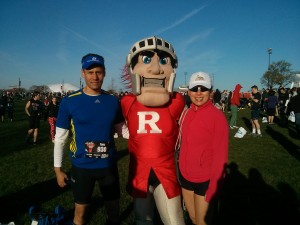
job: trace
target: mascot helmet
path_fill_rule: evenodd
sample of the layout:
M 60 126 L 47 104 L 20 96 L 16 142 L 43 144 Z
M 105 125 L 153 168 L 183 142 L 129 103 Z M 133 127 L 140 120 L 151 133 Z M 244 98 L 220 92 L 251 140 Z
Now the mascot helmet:
M 172 45 L 164 40 L 164 39 L 157 37 L 153 36 L 151 37 L 145 38 L 137 42 L 132 46 L 126 59 L 126 66 L 128 67 L 129 73 L 131 77 L 132 86 L 132 90 L 134 94 L 140 94 L 141 90 L 140 83 L 140 77 L 138 74 L 134 74 L 133 71 L 132 59 L 141 52 L 143 51 L 150 50 L 159 50 L 168 53 L 171 57 L 173 62 L 174 70 L 170 78 L 168 89 L 169 92 L 172 92 L 175 78 L 175 70 L 178 66 L 178 62 L 176 54 Z

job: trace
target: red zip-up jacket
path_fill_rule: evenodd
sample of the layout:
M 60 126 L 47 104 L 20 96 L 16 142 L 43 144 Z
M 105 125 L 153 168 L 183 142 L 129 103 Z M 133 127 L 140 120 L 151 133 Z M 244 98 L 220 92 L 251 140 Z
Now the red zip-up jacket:
M 227 165 L 228 157 L 228 148 L 229 132 L 227 120 L 223 112 L 212 105 L 214 104 L 210 101 L 205 104 L 197 108 L 192 103 L 182 123 L 182 139 L 179 160 L 179 166 L 182 176 L 188 181 L 196 183 L 204 182 L 209 180 L 209 186 L 205 198 L 207 202 L 210 202 L 213 197 L 217 194 L 225 175 L 225 166 Z

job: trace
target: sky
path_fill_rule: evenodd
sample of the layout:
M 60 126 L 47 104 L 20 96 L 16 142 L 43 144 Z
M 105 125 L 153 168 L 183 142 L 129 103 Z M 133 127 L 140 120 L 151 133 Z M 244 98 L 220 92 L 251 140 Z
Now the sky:
M 96 53 L 104 56 L 107 74 L 103 86 L 104 90 L 112 88 L 118 91 L 124 90 L 121 77 L 126 57 L 132 45 L 141 39 L 155 35 L 164 39 L 173 45 L 178 58 L 178 66 L 176 74 L 175 88 L 187 84 L 192 73 L 200 71 L 209 73 L 213 79 L 214 88 L 221 90 L 233 90 L 238 83 L 243 86 L 242 91 L 248 91 L 254 84 L 262 88 L 260 79 L 271 63 L 284 60 L 292 64 L 291 69 L 295 71 L 300 71 L 300 0 L 187 0 L 183 1 L 165 0 L 129 0 L 125 1 L 115 0 L 44 0 L 13 0 L 15 1 L 0 1 L 0 89 L 18 86 L 20 79 L 22 87 L 28 89 L 34 85 L 43 85 L 61 83 L 69 83 L 79 87 L 81 74 L 81 57 L 88 53 Z M 272 48 L 272 54 L 268 54 L 267 48 Z

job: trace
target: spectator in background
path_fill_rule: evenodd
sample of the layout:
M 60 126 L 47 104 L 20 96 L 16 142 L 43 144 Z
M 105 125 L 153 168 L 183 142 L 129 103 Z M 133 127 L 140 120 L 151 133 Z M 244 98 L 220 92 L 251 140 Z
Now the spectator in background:
M 297 95 L 297 87 L 293 87 L 290 91 L 290 97 L 293 97 Z
M 259 119 L 261 95 L 259 91 L 258 92 L 258 87 L 255 85 L 251 87 L 252 91 L 250 98 L 251 100 L 251 115 L 252 131 L 251 135 L 257 136 L 258 137 L 262 137 L 261 131 L 260 128 Z
M 233 90 L 232 96 L 230 100 L 231 115 L 230 124 L 230 129 L 239 128 L 235 125 L 237 125 L 237 117 L 240 104 L 240 91 L 242 87 L 240 84 L 237 84 L 235 87 L 234 92 Z
M 53 96 L 49 105 L 47 108 L 48 121 L 50 126 L 50 136 L 49 136 L 52 142 L 54 143 L 55 135 L 56 123 L 59 107 L 56 96 Z
M 297 90 L 297 94 L 293 97 L 292 97 L 290 102 L 291 110 L 292 111 L 294 112 L 295 116 L 295 124 L 297 137 L 300 138 L 300 87 L 298 87 Z
M 216 88 L 216 90 L 213 95 L 213 104 L 214 104 L 216 108 L 221 109 L 221 93 L 218 88 L 217 90 Z
M 262 94 L 261 109 L 263 109 L 264 112 L 266 112 L 268 107 L 268 95 L 270 90 L 268 89 L 264 90 L 266 89 L 263 89 Z M 275 93 L 276 92 L 274 92 L 273 97 Z M 274 91 L 273 89 L 272 91 Z
M 289 95 L 285 88 L 280 86 L 278 95 L 279 109 L 279 114 L 282 126 L 283 125 L 287 125 L 288 121 L 286 115 L 287 105 L 287 100 L 289 99 Z
M 44 103 L 43 106 L 43 111 L 44 121 L 46 121 L 48 117 L 48 109 L 50 102 L 48 96 L 45 96 L 43 103 Z
M 231 113 L 231 108 L 230 107 L 231 105 L 232 91 L 230 91 L 228 92 L 227 105 L 227 109 L 228 113 Z
M 5 101 L 4 97 L 3 99 L 4 93 L 2 97 L 1 95 L 0 102 L 0 118 L 2 123 L 4 121 L 5 109 L 6 108 L 5 105 L 6 107 L 5 103 L 6 105 Z
M 224 113 L 226 109 L 226 105 L 228 104 L 228 94 L 227 90 L 224 90 L 221 95 L 221 108 Z
M 186 91 L 185 93 L 184 91 L 183 96 L 185 100 L 186 107 L 189 108 L 191 103 L 191 101 Z
M 275 91 L 271 89 L 271 90 L 268 91 L 268 97 L 266 103 L 267 101 L 267 108 L 268 122 L 269 124 L 273 124 L 274 118 L 275 115 L 278 102 L 278 98 L 275 95 Z M 265 101 L 265 99 L 262 100 Z
M 7 108 L 8 118 L 11 123 L 13 121 L 14 105 L 14 101 L 12 96 L 9 96 L 7 102 Z
M 36 145 L 38 136 L 38 133 L 40 125 L 40 118 L 42 114 L 42 104 L 43 104 L 40 100 L 40 92 L 36 91 L 35 91 L 32 96 L 32 97 L 27 103 L 25 107 L 25 111 L 28 116 L 29 124 L 29 128 L 26 141 L 28 143 L 30 143 L 30 139 L 32 135 L 33 137 L 33 144 Z

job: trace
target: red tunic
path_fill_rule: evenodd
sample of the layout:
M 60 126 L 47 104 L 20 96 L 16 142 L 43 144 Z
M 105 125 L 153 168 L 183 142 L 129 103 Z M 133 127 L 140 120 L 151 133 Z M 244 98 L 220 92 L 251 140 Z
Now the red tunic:
M 130 159 L 128 184 L 129 188 L 129 194 L 135 197 L 144 198 L 147 196 L 148 184 L 148 179 L 151 168 L 152 168 L 167 194 L 168 198 L 172 198 L 180 194 L 180 187 L 177 181 L 174 157 L 174 148 L 178 133 L 178 121 L 185 104 L 183 96 L 175 92 L 170 102 L 166 105 L 162 107 L 147 107 L 138 102 L 135 95 L 127 95 L 122 98 L 121 103 L 123 114 L 126 120 L 129 131 L 129 149 Z

